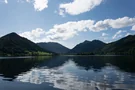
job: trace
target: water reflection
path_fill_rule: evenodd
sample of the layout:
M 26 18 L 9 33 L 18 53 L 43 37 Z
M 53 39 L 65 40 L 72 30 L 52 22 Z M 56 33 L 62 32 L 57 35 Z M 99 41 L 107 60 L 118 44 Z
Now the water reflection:
M 11 59 L 8 58 L 0 59 L 0 76 L 3 76 L 4 78 L 4 80 L 10 80 L 11 81 L 15 79 L 19 74 L 24 73 L 28 71 L 33 67 L 38 67 L 39 64 L 43 62 L 44 62 L 45 59 L 49 59 L 51 57 L 43 57 L 45 58 L 41 57 L 39 58 L 9 58 Z
M 54 88 L 65 90 L 134 90 L 135 88 L 135 62 L 134 57 L 128 56 L 113 56 L 109 57 L 105 56 L 91 56 L 87 57 L 81 56 L 80 57 L 74 56 L 62 56 L 58 57 L 40 57 L 28 59 L 18 59 L 4 60 L 0 60 L 0 72 L 1 76 L 5 78 L 9 78 L 15 82 L 24 82 L 36 84 L 40 85 L 48 83 Z

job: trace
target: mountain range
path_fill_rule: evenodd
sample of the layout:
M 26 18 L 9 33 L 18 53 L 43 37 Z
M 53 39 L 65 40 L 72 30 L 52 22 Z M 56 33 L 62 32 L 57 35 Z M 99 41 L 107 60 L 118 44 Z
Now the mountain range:
M 5 56 L 16 56 L 20 55 L 18 56 L 23 55 L 31 55 L 35 54 L 33 55 L 40 54 L 44 54 L 51 53 L 50 51 L 43 49 L 36 44 L 29 40 L 25 38 L 20 36 L 17 34 L 13 32 L 13 33 L 8 34 L 0 38 L 0 55 Z
M 130 35 L 114 42 L 109 43 L 107 44 L 103 42 L 98 40 L 88 41 L 87 40 L 82 43 L 81 43 L 77 45 L 72 49 L 68 52 L 71 54 L 79 54 L 83 55 L 87 54 L 86 55 L 90 54 L 91 55 L 95 54 L 106 55 L 134 55 L 135 53 L 135 35 Z
M 58 43 L 51 42 L 45 43 L 47 42 L 37 43 L 37 44 L 23 37 L 22 37 L 15 33 L 10 33 L 0 38 L 0 56 L 10 56 L 15 55 L 13 56 L 30 55 L 45 55 L 60 54 L 64 54 L 87 55 L 93 55 L 97 54 L 100 55 L 108 55 L 106 54 L 113 55 L 134 55 L 135 53 L 135 35 L 130 35 L 114 42 L 109 43 L 107 44 L 99 40 L 95 40 L 91 41 L 85 40 L 85 41 L 81 43 L 76 45 L 73 49 L 70 49 Z

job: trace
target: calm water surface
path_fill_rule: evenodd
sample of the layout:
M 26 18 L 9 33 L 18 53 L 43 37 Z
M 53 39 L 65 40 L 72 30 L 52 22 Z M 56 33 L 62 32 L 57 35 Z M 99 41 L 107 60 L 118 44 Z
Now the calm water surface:
M 56 57 L 49 57 L 21 58 L 0 58 L 0 90 L 135 90 L 135 58 L 132 56 L 60 56 Z

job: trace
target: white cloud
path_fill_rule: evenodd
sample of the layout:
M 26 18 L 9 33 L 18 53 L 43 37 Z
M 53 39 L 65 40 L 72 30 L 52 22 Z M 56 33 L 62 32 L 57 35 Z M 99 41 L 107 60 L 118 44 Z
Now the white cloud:
M 31 3 L 32 2 L 36 11 L 41 11 L 45 9 L 46 8 L 48 8 L 48 0 L 27 0 L 25 1 Z
M 46 33 L 43 29 L 39 28 L 36 29 L 31 31 L 24 32 L 20 34 L 19 35 L 28 39 L 32 41 L 36 42 L 40 41 L 42 37 L 45 37 L 45 33 Z
M 100 5 L 103 0 L 73 0 L 73 2 L 61 4 L 60 3 L 59 9 L 60 7 L 60 11 L 61 9 L 65 11 L 64 12 L 69 14 L 72 15 L 77 15 L 82 13 L 87 12 L 91 10 L 97 6 Z
M 113 28 L 121 28 L 129 26 L 133 26 L 135 23 L 135 18 L 123 17 L 124 18 L 119 18 L 115 20 L 110 20 L 110 21 L 109 25 Z
M 107 30 L 108 28 L 112 28 L 117 29 L 126 27 L 135 25 L 135 18 L 123 17 L 124 18 L 112 19 L 106 19 L 102 21 L 98 21 L 94 26 L 93 29 L 99 31 L 103 30 Z
M 112 19 L 107 19 L 102 21 L 98 21 L 96 22 L 93 20 L 86 20 L 76 21 L 72 21 L 65 23 L 57 25 L 54 25 L 53 28 L 52 28 L 46 32 L 43 32 L 45 34 L 41 34 L 42 33 L 43 29 L 40 30 L 42 30 L 40 34 L 37 34 L 38 35 L 45 36 L 43 37 L 35 37 L 37 36 L 32 34 L 31 35 L 32 31 L 28 32 L 23 35 L 24 36 L 29 37 L 27 38 L 35 42 L 42 41 L 42 42 L 49 41 L 55 41 L 66 40 L 74 37 L 75 36 L 79 35 L 79 32 L 87 32 L 85 31 L 99 32 L 104 30 L 108 30 L 109 28 L 118 29 L 131 26 L 131 28 L 134 24 L 135 26 L 135 18 L 123 17 L 124 18 Z M 121 30 L 115 34 L 112 38 L 115 39 L 119 37 L 122 37 L 121 33 L 125 33 L 127 32 Z M 102 33 L 102 37 L 108 38 L 106 33 Z M 27 35 L 28 33 L 29 35 Z
M 115 33 L 115 34 L 112 38 L 112 39 L 121 38 L 123 36 L 122 33 L 126 32 L 122 30 L 119 30 L 119 31 Z
M 109 39 L 108 38 L 108 35 L 110 35 L 106 33 L 102 33 L 102 37 L 101 35 L 100 39 L 105 40 Z
M 60 9 L 59 11 L 59 15 L 63 16 L 64 17 L 65 17 L 64 10 Z
M 135 25 L 131 27 L 133 28 L 130 30 L 135 30 Z
M 52 40 L 58 39 L 59 40 L 66 40 L 75 36 L 76 35 L 78 35 L 78 32 L 87 31 L 88 28 L 89 30 L 94 23 L 94 21 L 90 20 L 81 20 L 83 21 L 73 22 L 68 22 L 63 24 L 57 25 L 56 25 L 51 29 L 47 32 L 48 38 L 50 38 Z
M 48 7 L 48 0 L 35 0 L 34 5 L 35 10 L 37 11 L 41 11 Z
M 9 1 L 5 0 L 6 5 L 8 2 Z
M 102 37 L 107 36 L 109 35 L 106 33 L 102 33 Z
M 1 0 L 2 3 L 8 4 L 8 0 Z
M 91 28 L 89 27 L 93 25 L 94 21 L 88 20 L 87 21 L 81 20 L 83 21 L 73 22 L 68 22 L 64 24 L 57 25 L 53 25 L 55 26 L 47 32 L 46 33 L 43 29 L 39 28 L 36 29 L 31 31 L 25 32 L 18 35 L 20 35 L 29 39 L 30 40 L 34 41 L 35 42 L 44 42 L 53 41 L 66 40 L 75 36 L 76 35 L 78 35 L 78 32 L 83 32 L 87 31 L 87 29 Z

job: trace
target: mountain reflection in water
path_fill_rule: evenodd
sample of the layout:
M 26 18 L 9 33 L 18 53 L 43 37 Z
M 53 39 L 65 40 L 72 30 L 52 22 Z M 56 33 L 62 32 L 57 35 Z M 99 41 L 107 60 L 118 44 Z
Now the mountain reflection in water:
M 6 59 L 0 60 L 0 80 L 2 77 L 2 81 L 11 81 L 14 83 L 21 83 L 19 82 L 26 83 L 30 83 L 34 85 L 40 85 L 42 89 L 43 85 L 47 85 L 54 88 L 50 89 L 53 90 L 81 90 L 135 90 L 135 62 L 134 57 L 130 56 L 60 56 L 58 57 L 41 57 L 22 59 L 24 58 L 14 59 Z

